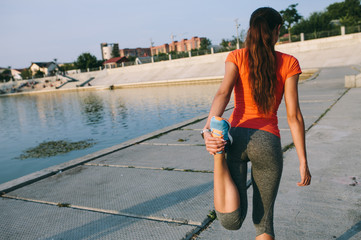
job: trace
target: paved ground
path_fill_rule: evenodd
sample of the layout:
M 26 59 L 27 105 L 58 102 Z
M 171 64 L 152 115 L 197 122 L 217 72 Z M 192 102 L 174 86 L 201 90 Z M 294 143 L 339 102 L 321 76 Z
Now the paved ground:
M 250 211 L 241 231 L 228 231 L 221 228 L 219 222 L 208 217 L 209 212 L 213 210 L 212 175 L 212 161 L 205 149 L 198 133 L 205 123 L 205 115 L 186 122 L 176 125 L 70 162 L 47 169 L 5 184 L 0 185 L 0 192 L 6 192 L 0 199 L 0 239 L 193 239 L 254 239 L 255 235 L 252 224 Z M 277 239 L 361 239 L 361 184 L 356 183 L 361 181 L 361 150 L 360 146 L 361 130 L 361 89 L 344 89 L 344 75 L 359 73 L 353 67 L 323 68 L 317 78 L 300 84 L 300 101 L 306 124 L 308 153 L 313 181 L 311 187 L 303 188 L 295 186 L 299 178 L 297 157 L 294 149 L 286 150 L 284 156 L 284 173 L 275 209 L 275 227 Z M 288 147 L 292 140 L 285 116 L 285 106 L 281 104 L 279 112 L 279 118 L 283 147 Z M 251 199 L 252 186 L 248 191 Z M 224 114 L 229 117 L 231 109 Z M 248 209 L 252 209 L 252 200 Z

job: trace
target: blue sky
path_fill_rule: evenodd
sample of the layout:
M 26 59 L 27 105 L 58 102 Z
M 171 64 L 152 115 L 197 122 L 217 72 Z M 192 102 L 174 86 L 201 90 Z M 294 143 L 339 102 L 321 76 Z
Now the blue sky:
M 280 0 L 267 1 L 263 0 L 246 1 L 242 0 L 224 0 L 220 1 L 208 0 L 187 0 L 177 1 L 155 0 L 109 0 L 105 1 L 91 0 L 1 0 L 0 4 L 1 8 L 0 20 L 2 24 L 0 38 L 0 67 L 24 68 L 30 66 L 31 62 L 44 61 L 52 61 L 55 57 L 60 62 L 73 62 L 81 53 L 89 52 L 100 59 L 100 43 L 104 42 L 113 43 L 119 43 L 120 48 L 150 47 L 150 39 L 157 45 L 171 42 L 171 34 L 175 35 L 175 41 L 196 36 L 209 38 L 213 44 L 219 44 L 222 38 L 230 38 L 237 33 L 234 20 L 238 18 L 241 29 L 247 29 L 250 15 L 257 7 L 270 6 L 279 11 L 298 1 Z M 299 0 L 298 11 L 303 17 L 307 17 L 313 12 L 324 11 L 329 4 L 341 1 L 333 0 Z

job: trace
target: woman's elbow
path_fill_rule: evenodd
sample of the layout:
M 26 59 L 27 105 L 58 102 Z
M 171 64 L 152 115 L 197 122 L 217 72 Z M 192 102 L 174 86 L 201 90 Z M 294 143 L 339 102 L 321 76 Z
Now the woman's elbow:
M 226 99 L 230 99 L 231 94 L 229 92 L 225 91 L 219 91 L 216 93 L 216 97 L 224 99 L 228 100 Z
M 302 123 L 303 125 L 303 117 L 301 113 L 302 112 L 298 112 L 294 114 L 287 114 L 287 119 L 289 124 L 296 123 Z

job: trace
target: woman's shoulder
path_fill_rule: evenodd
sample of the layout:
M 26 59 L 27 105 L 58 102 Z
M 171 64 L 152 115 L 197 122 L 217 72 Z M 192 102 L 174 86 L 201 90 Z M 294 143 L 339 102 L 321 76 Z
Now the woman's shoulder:
M 292 55 L 277 51 L 275 51 L 277 56 L 277 58 L 278 58 L 289 60 L 293 60 L 291 59 L 297 60 L 296 57 L 295 57 Z
M 236 49 L 230 52 L 231 55 L 231 53 L 235 55 L 245 54 L 246 52 L 246 48 L 242 48 L 240 49 Z
M 302 72 L 300 66 L 299 61 L 293 56 L 292 55 L 276 51 L 277 56 L 278 68 L 284 76 L 284 79 L 286 79 L 291 76 Z
M 234 63 L 235 62 L 242 61 L 244 57 L 246 52 L 245 48 L 240 48 L 242 49 L 237 49 L 230 52 L 229 53 L 227 57 L 228 60 L 232 59 Z

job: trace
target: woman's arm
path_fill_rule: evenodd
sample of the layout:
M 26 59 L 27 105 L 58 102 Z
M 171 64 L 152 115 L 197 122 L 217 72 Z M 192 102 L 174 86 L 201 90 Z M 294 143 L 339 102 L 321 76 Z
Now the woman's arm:
M 306 147 L 305 140 L 305 130 L 303 118 L 299 105 L 298 92 L 298 83 L 299 75 L 294 75 L 286 80 L 284 94 L 286 106 L 288 123 L 290 128 L 294 144 L 296 148 L 297 153 L 300 165 L 300 169 L 301 181 L 297 183 L 299 187 L 300 186 L 305 186 L 310 185 L 311 181 L 311 175 L 309 171 L 307 159 Z
M 226 62 L 225 67 L 225 73 L 224 78 L 213 100 L 208 119 L 204 129 L 210 129 L 210 121 L 213 116 L 222 116 L 226 107 L 229 102 L 231 95 L 235 82 L 239 77 L 238 68 L 234 63 L 230 62 Z M 204 132 L 204 136 L 206 147 L 208 152 L 213 155 L 217 152 L 221 151 L 224 147 L 225 143 L 222 139 L 218 138 L 213 138 L 209 132 Z

